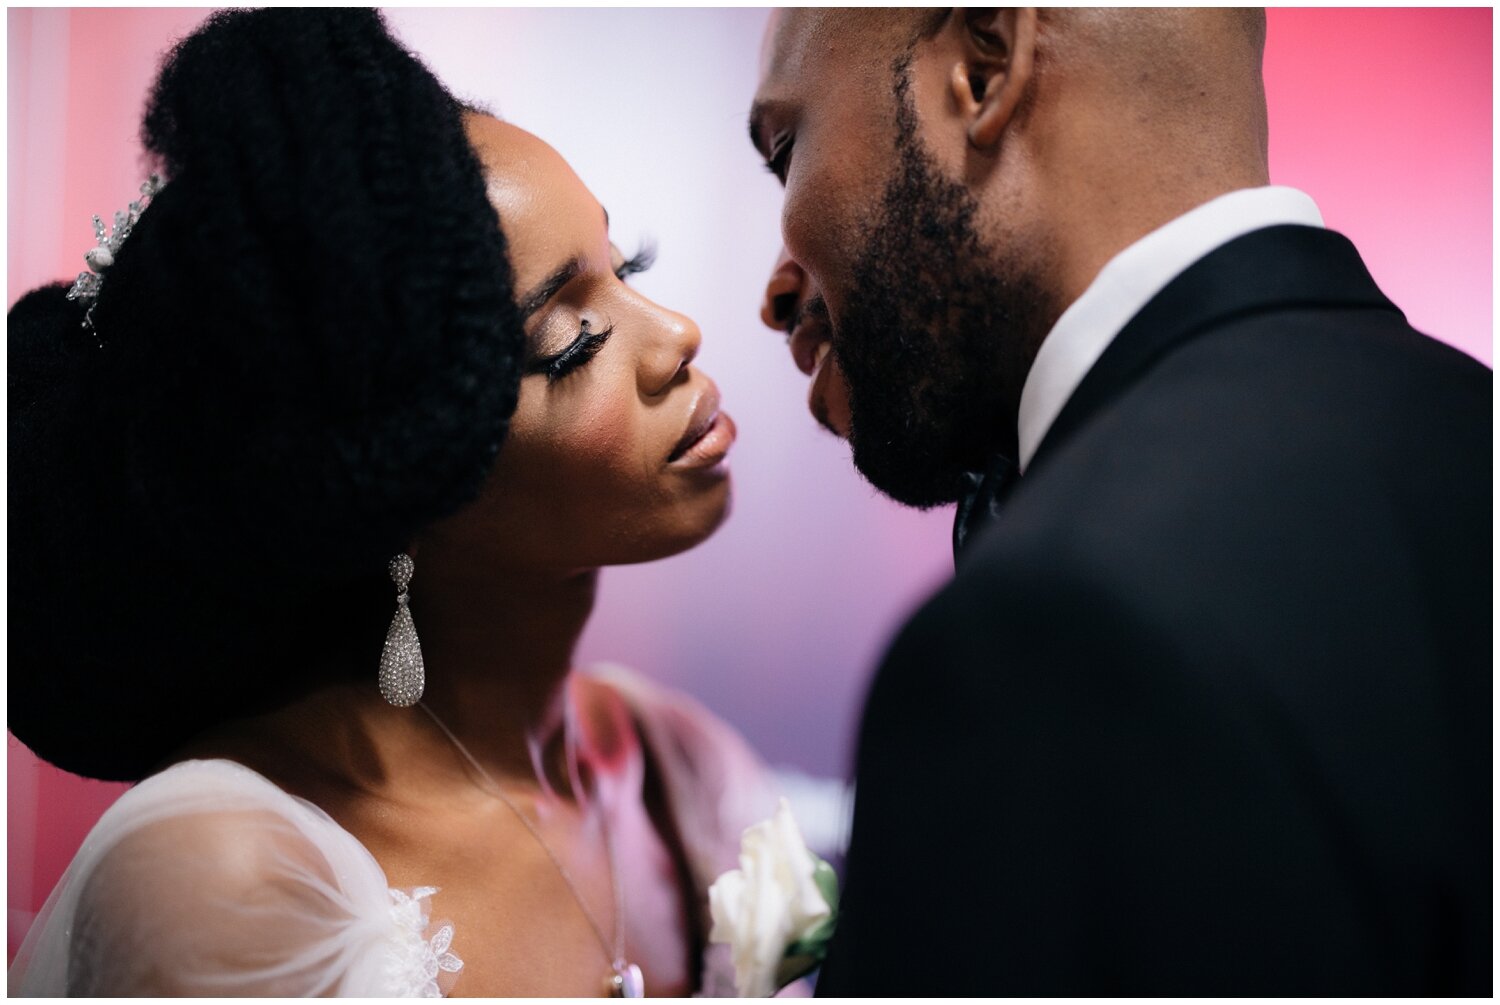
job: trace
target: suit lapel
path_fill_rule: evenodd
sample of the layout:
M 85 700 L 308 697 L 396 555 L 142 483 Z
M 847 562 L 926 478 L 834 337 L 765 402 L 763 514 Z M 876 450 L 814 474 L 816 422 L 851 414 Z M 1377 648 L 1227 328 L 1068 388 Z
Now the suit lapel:
M 1270 310 L 1297 307 L 1370 307 L 1398 311 L 1378 289 L 1352 244 L 1342 235 L 1319 228 L 1283 224 L 1256 231 L 1234 240 L 1207 254 L 1174 279 L 1127 323 L 1083 379 L 1043 439 L 1027 470 L 1028 476 L 1102 407 L 1123 391 L 1150 366 L 1180 343 L 1234 317 Z

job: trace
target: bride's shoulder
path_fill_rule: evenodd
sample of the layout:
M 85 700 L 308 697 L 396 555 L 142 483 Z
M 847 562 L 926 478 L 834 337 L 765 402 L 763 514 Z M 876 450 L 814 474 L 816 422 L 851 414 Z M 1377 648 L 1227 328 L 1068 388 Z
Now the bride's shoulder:
M 260 883 L 269 869 L 286 869 L 289 859 L 307 865 L 319 861 L 354 877 L 379 868 L 360 843 L 315 805 L 290 794 L 254 770 L 227 759 L 181 761 L 132 787 L 103 815 L 80 851 L 80 861 L 114 864 L 127 855 L 136 863 L 158 859 L 172 871 L 212 870 L 218 883 Z
M 234 760 L 216 757 L 182 760 L 143 779 L 125 792 L 101 818 L 101 825 L 141 818 L 155 818 L 173 815 L 186 815 L 253 806 L 277 810 L 295 816 L 300 801 L 260 773 Z
M 142 781 L 119 799 L 89 834 L 48 908 L 46 945 L 39 945 L 38 987 L 52 988 L 47 954 L 59 955 L 68 993 L 235 994 L 297 995 L 381 989 L 383 959 L 394 935 L 392 897 L 381 869 L 365 848 L 318 808 L 286 792 L 251 769 L 226 760 L 184 761 Z

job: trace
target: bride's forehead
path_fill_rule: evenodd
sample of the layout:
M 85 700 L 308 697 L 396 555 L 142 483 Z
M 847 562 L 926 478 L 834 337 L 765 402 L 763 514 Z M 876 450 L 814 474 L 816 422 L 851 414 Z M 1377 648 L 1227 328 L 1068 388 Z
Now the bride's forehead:
M 486 115 L 471 113 L 466 119 L 466 130 L 483 167 L 490 200 L 504 218 L 508 215 L 527 216 L 534 212 L 553 213 L 580 211 L 590 217 L 598 213 L 596 201 L 560 154 L 544 141 L 522 128 Z
M 549 144 L 522 128 L 489 116 L 471 113 L 465 120 L 466 131 L 487 176 L 499 176 L 516 183 L 543 184 L 560 180 L 577 181 L 567 162 Z
M 484 161 L 507 160 L 516 157 L 535 157 L 543 154 L 560 159 L 554 150 L 537 136 L 520 127 L 487 114 L 478 112 L 467 112 L 464 118 L 465 130 Z

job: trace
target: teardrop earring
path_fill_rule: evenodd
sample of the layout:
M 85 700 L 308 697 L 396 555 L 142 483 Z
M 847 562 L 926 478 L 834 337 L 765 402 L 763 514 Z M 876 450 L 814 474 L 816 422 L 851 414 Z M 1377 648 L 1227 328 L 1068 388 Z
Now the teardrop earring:
M 397 608 L 384 642 L 379 671 L 379 685 L 382 696 L 394 707 L 408 707 L 420 701 L 425 687 L 425 669 L 420 644 L 409 609 L 408 585 L 414 570 L 414 561 L 406 553 L 399 553 L 389 562 L 388 571 L 397 588 Z

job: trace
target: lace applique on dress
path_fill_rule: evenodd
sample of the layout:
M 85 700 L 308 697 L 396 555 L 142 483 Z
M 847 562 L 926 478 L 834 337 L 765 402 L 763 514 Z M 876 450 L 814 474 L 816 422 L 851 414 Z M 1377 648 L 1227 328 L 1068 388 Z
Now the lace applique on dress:
M 451 923 L 441 923 L 429 938 L 427 934 L 429 919 L 424 902 L 439 891 L 437 887 L 417 887 L 409 893 L 393 888 L 388 890 L 392 903 L 390 912 L 402 935 L 392 946 L 387 968 L 391 993 L 403 997 L 443 997 L 446 990 L 439 985 L 439 974 L 457 974 L 463 967 L 462 959 L 450 951 L 455 929 Z

